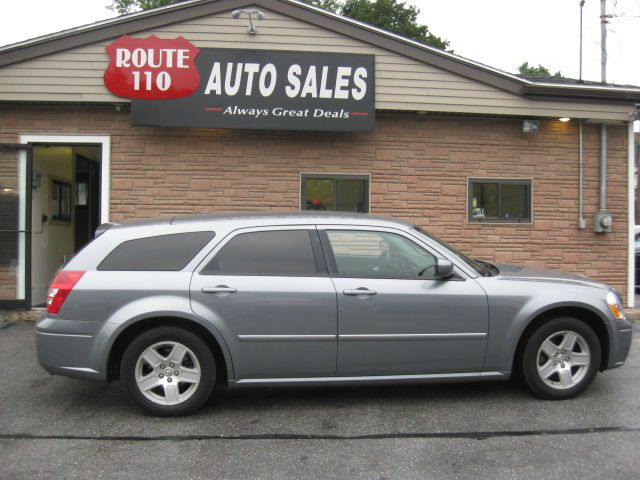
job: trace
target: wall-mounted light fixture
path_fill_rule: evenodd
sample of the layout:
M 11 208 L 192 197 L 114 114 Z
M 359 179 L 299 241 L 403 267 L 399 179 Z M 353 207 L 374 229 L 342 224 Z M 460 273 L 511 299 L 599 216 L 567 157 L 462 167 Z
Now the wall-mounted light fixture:
M 247 9 L 240 9 L 232 11 L 231 15 L 233 19 L 238 19 L 241 14 L 246 14 L 249 19 L 249 26 L 247 30 L 249 34 L 254 35 L 257 33 L 257 29 L 253 22 L 253 15 L 255 15 L 256 19 L 260 21 L 266 19 L 266 15 L 261 11 L 257 9 L 253 8 Z
M 524 120 L 522 125 L 522 129 L 523 133 L 535 133 L 539 131 L 540 124 L 540 120 Z

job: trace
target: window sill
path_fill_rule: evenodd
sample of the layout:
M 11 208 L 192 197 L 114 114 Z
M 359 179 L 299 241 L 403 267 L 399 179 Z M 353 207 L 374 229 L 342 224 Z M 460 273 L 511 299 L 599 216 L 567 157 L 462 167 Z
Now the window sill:
M 469 224 L 480 224 L 503 225 L 532 225 L 533 223 L 532 219 L 517 221 L 512 220 L 490 219 L 483 220 L 473 219 L 468 219 L 467 222 Z

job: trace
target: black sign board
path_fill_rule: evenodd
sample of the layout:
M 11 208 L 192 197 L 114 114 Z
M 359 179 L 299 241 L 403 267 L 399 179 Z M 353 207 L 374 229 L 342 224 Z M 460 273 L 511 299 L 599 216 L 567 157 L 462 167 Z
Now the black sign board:
M 375 57 L 371 55 L 253 50 L 217 49 L 201 49 L 195 62 L 200 76 L 200 85 L 196 92 L 187 97 L 165 100 L 132 100 L 132 123 L 136 126 L 193 127 L 327 131 L 373 131 L 375 122 Z

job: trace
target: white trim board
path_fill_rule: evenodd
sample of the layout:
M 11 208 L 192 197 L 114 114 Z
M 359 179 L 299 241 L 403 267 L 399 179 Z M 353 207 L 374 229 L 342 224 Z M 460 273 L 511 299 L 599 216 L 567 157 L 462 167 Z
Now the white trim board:
M 628 123 L 628 142 L 627 185 L 628 193 L 627 198 L 628 204 L 627 208 L 628 214 L 627 270 L 627 304 L 628 308 L 632 309 L 636 307 L 635 302 L 635 232 L 634 230 L 635 216 L 635 138 L 633 120 Z

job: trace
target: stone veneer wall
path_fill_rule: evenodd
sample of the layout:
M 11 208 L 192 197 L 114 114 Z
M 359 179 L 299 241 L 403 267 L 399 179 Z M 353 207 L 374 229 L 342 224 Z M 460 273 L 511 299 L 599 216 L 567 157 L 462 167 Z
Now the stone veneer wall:
M 58 134 L 108 134 L 112 136 L 111 179 L 111 220 L 206 212 L 253 210 L 299 210 L 300 173 L 340 173 L 371 174 L 371 213 L 391 215 L 417 223 L 476 258 L 559 269 L 584 274 L 608 283 L 626 294 L 627 202 L 626 126 L 609 126 L 607 205 L 614 215 L 614 233 L 603 235 L 593 233 L 593 216 L 598 206 L 598 179 L 599 125 L 584 125 L 585 156 L 584 207 L 588 228 L 578 231 L 578 136 L 575 122 L 543 121 L 538 134 L 523 134 L 520 120 L 429 116 L 378 113 L 376 133 L 344 134 L 238 130 L 176 129 L 130 127 L 130 114 L 109 109 L 78 109 L 27 107 L 1 107 L 0 112 L 0 142 L 18 142 L 18 134 L 35 133 Z M 533 182 L 533 224 L 471 224 L 467 222 L 467 177 L 531 178 Z

